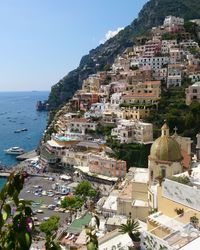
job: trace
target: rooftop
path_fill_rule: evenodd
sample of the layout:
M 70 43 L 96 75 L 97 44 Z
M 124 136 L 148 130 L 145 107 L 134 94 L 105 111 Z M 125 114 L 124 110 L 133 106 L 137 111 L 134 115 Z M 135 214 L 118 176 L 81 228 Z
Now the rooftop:
M 105 202 L 103 206 L 103 209 L 108 210 L 117 211 L 117 200 L 118 196 L 116 195 L 111 195 L 113 194 L 109 195 Z
M 92 173 L 89 171 L 89 167 L 79 166 L 74 166 L 74 168 L 78 169 L 84 173 L 88 174 L 86 175 L 97 177 L 97 178 L 109 181 L 116 181 L 119 179 L 116 177 L 110 177 L 102 175 Z
M 147 183 L 148 181 L 148 169 L 142 168 L 133 168 L 133 167 L 129 169 L 129 171 L 132 175 L 133 176 L 132 181 L 134 182 Z
M 168 246 L 172 247 L 172 249 L 191 249 L 193 248 L 188 248 L 193 241 L 199 239 L 200 233 L 200 231 L 196 228 L 190 222 L 190 217 L 194 215 L 194 212 L 191 210 L 186 210 L 182 216 L 177 216 L 173 218 L 167 216 L 159 212 L 153 214 L 148 217 L 148 220 L 153 222 L 157 224 L 159 226 L 148 232 L 150 233 L 156 237 L 158 237 L 164 241 Z M 162 237 L 156 234 L 159 232 L 162 231 Z M 198 248 L 194 248 L 192 249 L 196 249 Z
M 82 218 L 76 219 L 74 220 L 70 226 L 69 225 L 68 231 L 74 234 L 79 233 L 82 231 L 83 226 L 88 225 L 92 217 L 89 213 L 85 214 Z
M 200 87 L 200 82 L 197 82 L 192 85 L 194 87 Z

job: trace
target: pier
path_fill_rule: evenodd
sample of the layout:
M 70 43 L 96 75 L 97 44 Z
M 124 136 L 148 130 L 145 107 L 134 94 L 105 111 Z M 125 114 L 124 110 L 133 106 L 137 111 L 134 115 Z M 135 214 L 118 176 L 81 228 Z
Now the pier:
M 37 153 L 34 149 L 33 151 L 28 152 L 23 154 L 16 157 L 17 160 L 22 161 L 32 158 L 33 158 L 39 155 Z

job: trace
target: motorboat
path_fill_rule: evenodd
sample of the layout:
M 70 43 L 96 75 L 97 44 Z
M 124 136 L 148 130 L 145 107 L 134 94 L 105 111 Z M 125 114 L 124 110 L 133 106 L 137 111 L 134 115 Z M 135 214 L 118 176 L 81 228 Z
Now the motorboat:
M 21 129 L 22 133 L 24 131 L 28 131 L 28 129 L 26 128 Z
M 24 149 L 23 149 L 19 147 L 12 147 L 8 149 L 6 149 L 3 151 L 7 154 L 9 154 L 20 155 L 24 153 Z
M 20 130 L 15 130 L 14 133 L 20 133 L 22 131 Z

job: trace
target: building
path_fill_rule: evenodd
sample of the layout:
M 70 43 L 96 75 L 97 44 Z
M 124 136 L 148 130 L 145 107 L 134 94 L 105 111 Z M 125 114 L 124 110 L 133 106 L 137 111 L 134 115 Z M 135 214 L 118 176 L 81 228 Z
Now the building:
M 141 70 L 141 68 L 145 68 L 149 67 L 153 70 L 160 69 L 164 66 L 165 66 L 170 63 L 174 63 L 175 61 L 174 59 L 166 56 L 160 57 L 162 56 L 158 57 L 154 56 L 156 57 L 143 57 L 133 58 L 131 61 L 131 66 L 138 66 Z
M 93 105 L 92 103 L 90 110 L 86 112 L 85 111 L 84 117 L 87 119 L 92 117 L 94 118 L 98 118 L 102 116 L 104 109 L 105 111 L 106 105 L 105 103 L 94 103 Z
M 166 16 L 163 24 L 165 27 L 170 27 L 179 26 L 183 26 L 184 24 L 184 19 L 179 17 L 171 16 Z
M 182 76 L 182 65 L 178 64 L 171 64 L 169 65 L 168 65 L 167 82 L 167 88 L 177 86 L 181 86 Z
M 152 79 L 152 70 L 150 69 L 139 69 L 131 71 L 128 73 L 127 80 L 128 84 L 131 85 L 137 84 L 139 82 L 151 81 Z
M 130 218 L 137 218 L 140 220 L 145 221 L 145 220 L 148 215 L 148 184 L 147 186 L 148 180 L 148 169 L 134 168 L 132 168 L 128 171 L 131 171 L 131 175 L 132 177 L 131 181 L 125 183 L 124 187 L 121 190 L 117 199 L 117 214 L 119 215 L 123 215 Z
M 133 120 L 141 120 L 149 116 L 150 112 L 150 108 L 149 108 L 145 106 L 141 106 L 139 104 L 137 108 L 137 106 L 133 107 L 125 107 L 121 108 L 121 116 L 117 116 L 122 119 Z
M 160 69 L 156 69 L 153 71 L 153 75 L 152 75 L 154 80 L 161 81 L 162 81 L 166 82 L 167 74 L 167 67 L 165 67 Z
M 187 172 L 182 173 L 175 176 L 171 179 L 166 178 L 161 186 L 156 186 L 157 206 L 157 212 L 152 214 L 148 216 L 147 222 L 148 230 L 147 235 L 152 236 L 152 241 L 161 243 L 162 246 L 172 250 L 175 249 L 189 250 L 198 249 L 200 242 L 199 231 L 200 209 L 199 199 L 200 191 L 200 167 L 198 166 L 194 168 L 193 167 L 191 175 Z M 182 182 L 179 180 L 187 180 L 187 182 Z
M 153 144 L 152 145 L 149 157 L 149 162 L 148 166 L 149 170 L 149 181 L 150 183 L 154 183 L 158 182 L 158 178 L 168 178 L 174 175 L 175 174 L 182 173 L 183 169 L 182 162 L 183 158 L 181 153 L 181 149 L 177 141 L 169 135 L 169 128 L 167 124 L 166 123 L 162 126 L 161 131 L 161 136 L 155 140 Z
M 200 73 L 198 72 L 191 74 L 187 77 L 189 77 L 190 80 L 191 78 L 191 82 L 194 83 L 200 81 Z
M 152 57 L 156 56 L 156 55 L 161 53 L 161 44 L 162 44 L 160 40 L 150 40 L 145 43 L 145 47 L 143 55 L 145 57 Z
M 190 86 L 186 89 L 186 104 L 189 105 L 194 102 L 200 102 L 200 82 L 196 82 L 196 83 Z
M 96 93 L 90 93 L 79 91 L 77 91 L 73 98 L 69 101 L 71 109 L 74 110 L 81 110 L 85 111 L 89 110 L 91 106 L 93 103 L 97 103 L 99 100 L 99 95 Z
M 92 75 L 90 75 L 87 79 L 83 80 L 82 89 L 85 92 L 94 93 L 98 92 L 99 89 L 101 84 L 101 80 L 99 76 L 96 74 Z
M 169 49 L 169 54 L 171 59 L 176 63 L 181 63 L 179 62 L 183 61 L 184 57 L 185 57 L 185 53 L 183 49 L 177 48 L 173 48 L 173 47 Z
M 85 134 L 86 130 L 91 130 L 95 131 L 97 126 L 97 123 L 96 122 L 92 122 L 89 120 L 85 118 L 75 118 L 71 120 L 68 127 L 68 131 L 71 132 L 80 133 Z
M 131 94 L 126 94 L 122 96 L 122 103 L 126 105 L 133 105 L 137 106 L 141 105 L 146 106 L 157 106 L 158 103 L 160 98 L 156 97 L 158 96 L 152 93 L 129 93 Z
M 160 98 L 161 92 L 161 82 L 159 81 L 147 81 L 143 82 L 139 82 L 138 84 L 134 85 L 128 85 L 126 89 L 129 94 L 131 92 L 137 94 L 153 94 L 159 98 Z
M 110 100 L 111 107 L 114 108 L 114 109 L 120 107 L 118 106 L 122 103 L 122 99 L 121 96 L 122 98 L 122 93 L 115 93 L 111 95 Z
M 200 161 L 200 134 L 198 134 L 196 135 L 197 139 L 196 152 L 197 160 Z
M 162 55 L 166 55 L 169 54 L 171 48 L 177 46 L 177 40 L 162 40 L 161 53 Z
M 112 136 L 117 137 L 115 138 L 121 142 L 119 143 L 146 143 L 144 144 L 151 143 L 153 140 L 153 126 L 151 123 L 147 123 L 141 122 L 137 120 L 133 121 L 127 120 L 120 120 L 118 126 L 117 124 L 117 128 L 112 129 L 111 134 Z
M 94 154 L 90 153 L 92 154 L 89 154 L 88 161 L 89 170 L 90 172 L 95 174 L 102 175 L 110 177 L 124 177 L 126 174 L 127 169 L 126 162 L 121 160 L 119 160 L 109 157 L 104 153 Z

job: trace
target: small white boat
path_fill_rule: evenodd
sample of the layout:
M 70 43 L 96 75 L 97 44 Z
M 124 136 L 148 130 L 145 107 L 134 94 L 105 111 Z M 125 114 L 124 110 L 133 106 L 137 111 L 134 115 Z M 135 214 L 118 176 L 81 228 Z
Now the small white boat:
M 12 147 L 3 151 L 8 154 L 20 155 L 24 153 L 24 149 L 23 149 L 19 147 Z

